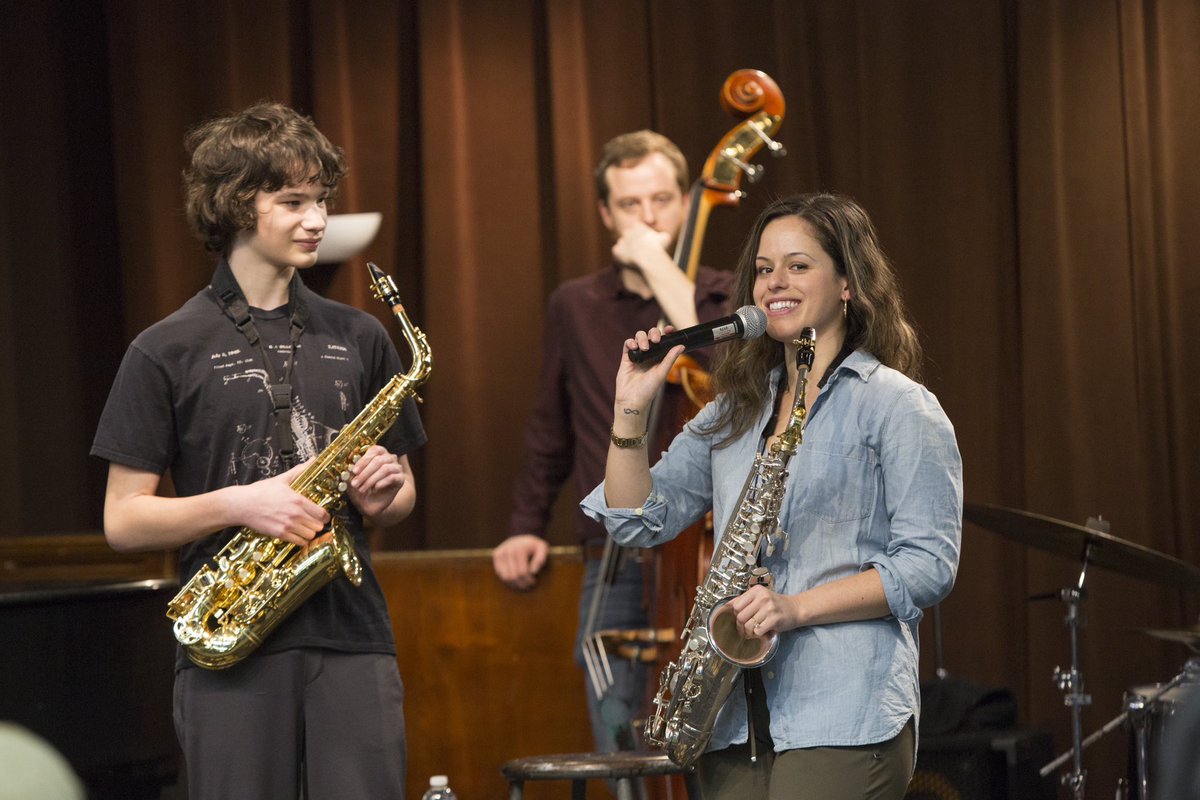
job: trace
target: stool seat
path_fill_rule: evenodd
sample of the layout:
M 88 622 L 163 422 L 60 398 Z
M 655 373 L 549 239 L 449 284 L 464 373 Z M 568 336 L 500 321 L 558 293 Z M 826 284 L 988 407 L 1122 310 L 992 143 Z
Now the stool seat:
M 510 782 L 510 800 L 522 800 L 524 780 L 569 780 L 573 782 L 572 797 L 579 800 L 585 797 L 587 780 L 596 779 L 615 780 L 619 800 L 636 797 L 633 781 L 642 777 L 681 774 L 686 776 L 689 797 L 698 797 L 692 788 L 692 768 L 684 768 L 674 763 L 663 753 L 639 751 L 620 751 L 605 753 L 580 753 L 534 756 L 510 760 L 501 766 L 501 772 Z

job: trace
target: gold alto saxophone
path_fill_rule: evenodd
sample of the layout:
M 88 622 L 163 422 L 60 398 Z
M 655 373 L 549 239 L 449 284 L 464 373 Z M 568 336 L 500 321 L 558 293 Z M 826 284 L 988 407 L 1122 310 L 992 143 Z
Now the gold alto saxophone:
M 210 669 L 222 669 L 237 663 L 255 650 L 283 619 L 342 571 L 354 586 L 361 584 L 361 566 L 351 536 L 337 516 L 332 516 L 330 529 L 303 547 L 272 538 L 243 526 L 215 557 L 215 568 L 205 564 L 168 605 L 167 616 L 174 620 L 174 635 L 194 663 Z M 408 372 L 394 376 L 369 404 L 355 417 L 292 483 L 290 487 L 332 514 L 344 505 L 350 466 L 394 424 L 404 404 L 429 377 L 433 359 L 424 333 L 412 325 L 403 307 L 393 279 L 374 264 L 368 263 L 374 295 L 392 308 L 414 360 Z
M 717 715 L 727 699 L 742 668 L 755 668 L 771 659 L 778 648 L 778 636 L 745 638 L 737 631 L 735 611 L 726 604 L 755 584 L 771 585 L 771 577 L 765 568 L 756 566 L 760 547 L 764 544 L 773 553 L 775 536 L 787 537 L 777 524 L 787 479 L 787 464 L 802 442 L 806 413 L 806 387 L 815 352 L 815 328 L 804 328 L 797 343 L 798 387 L 788 426 L 766 453 L 759 453 L 745 482 L 735 511 L 715 551 L 706 580 L 698 587 L 695 604 L 680 637 L 683 646 L 679 657 L 667 665 L 661 674 L 652 714 L 646 722 L 646 741 L 666 751 L 673 763 L 689 767 L 703 753 L 711 737 Z

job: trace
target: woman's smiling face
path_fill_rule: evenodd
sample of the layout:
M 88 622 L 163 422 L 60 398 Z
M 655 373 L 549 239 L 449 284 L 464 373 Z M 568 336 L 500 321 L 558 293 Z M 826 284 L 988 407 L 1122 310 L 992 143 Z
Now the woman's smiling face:
M 838 274 L 833 258 L 821 246 L 808 222 L 796 216 L 784 216 L 772 220 L 762 231 L 755 264 L 754 302 L 767 314 L 768 334 L 777 341 L 790 342 L 798 336 L 803 327 L 814 327 L 820 337 L 844 328 L 843 303 L 849 296 L 847 278 Z

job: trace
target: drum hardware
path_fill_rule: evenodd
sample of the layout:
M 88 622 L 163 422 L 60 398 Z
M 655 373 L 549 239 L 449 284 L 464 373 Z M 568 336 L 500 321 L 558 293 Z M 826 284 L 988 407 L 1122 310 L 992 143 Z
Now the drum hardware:
M 1082 565 L 1076 586 L 1062 589 L 1057 595 L 1067 606 L 1067 614 L 1063 621 L 1069 631 L 1071 661 L 1069 670 L 1064 672 L 1060 666 L 1054 666 L 1053 677 L 1057 688 L 1064 693 L 1064 704 L 1069 707 L 1072 727 L 1072 743 L 1073 769 L 1062 777 L 1062 783 L 1067 786 L 1076 800 L 1083 800 L 1087 773 L 1082 766 L 1082 707 L 1092 703 L 1092 697 L 1083 691 L 1083 676 L 1080 664 L 1078 643 L 1079 639 L 1079 629 L 1087 623 L 1080 610 L 1086 597 L 1084 586 L 1088 567 L 1091 544 L 1085 542 L 1081 556 Z M 1044 766 L 1039 773 L 1043 778 L 1054 770 Z
M 937 678 L 943 680 L 950 676 L 944 665 L 941 611 L 940 604 L 934 604 L 933 611 L 934 643 L 935 645 L 935 674 Z
M 1054 682 L 1064 694 L 1064 704 L 1070 708 L 1072 725 L 1072 748 L 1043 767 L 1039 772 L 1044 778 L 1070 760 L 1073 769 L 1062 777 L 1062 782 L 1069 787 L 1075 800 L 1083 800 L 1086 778 L 1082 765 L 1082 750 L 1130 718 L 1128 710 L 1087 738 L 1082 738 L 1082 706 L 1091 704 L 1091 697 L 1083 692 L 1083 676 L 1079 667 L 1078 646 L 1079 628 L 1085 624 L 1081 611 L 1086 595 L 1084 584 L 1088 566 L 1093 565 L 1143 580 L 1189 590 L 1200 590 L 1200 569 L 1186 562 L 1110 535 L 1108 523 L 1099 518 L 1091 518 L 1083 527 L 1033 513 L 987 504 L 965 503 L 964 519 L 1026 545 L 1069 558 L 1078 558 L 1082 565 L 1076 586 L 1030 599 L 1060 599 L 1067 604 L 1068 611 L 1064 621 L 1070 632 L 1071 664 L 1067 672 L 1057 665 L 1054 670 Z M 1180 632 L 1159 632 L 1188 639 L 1189 647 L 1200 643 L 1200 628 L 1193 639 Z M 1161 693 L 1154 693 L 1147 703 L 1155 702 Z M 1139 764 L 1139 775 L 1145 775 L 1144 762 Z M 1185 680 L 1179 676 L 1174 685 Z
M 1169 682 L 1153 689 L 1144 695 L 1133 693 L 1126 694 L 1125 709 L 1099 729 L 1080 741 L 1079 749 L 1086 749 L 1104 736 L 1128 722 L 1134 730 L 1136 768 L 1139 791 L 1138 800 L 1147 800 L 1149 784 L 1148 775 L 1148 739 L 1146 735 L 1148 727 L 1148 716 L 1157 703 L 1160 697 L 1181 684 L 1200 681 L 1200 661 L 1194 660 Z M 1039 773 L 1044 778 L 1080 751 L 1073 748 L 1042 767 Z M 1120 788 L 1117 797 L 1125 798 Z

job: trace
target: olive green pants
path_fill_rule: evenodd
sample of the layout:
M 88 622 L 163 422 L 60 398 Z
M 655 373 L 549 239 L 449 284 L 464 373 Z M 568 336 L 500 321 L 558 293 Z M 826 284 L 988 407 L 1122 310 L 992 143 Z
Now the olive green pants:
M 704 800 L 902 800 L 912 775 L 915 743 L 914 721 L 911 717 L 896 737 L 888 741 L 858 746 L 802 748 L 775 753 L 769 735 L 769 718 L 762 697 L 761 682 L 753 670 L 747 670 L 746 678 L 756 761 L 751 760 L 751 744 L 747 743 L 704 754 L 697 762 L 697 775 Z

